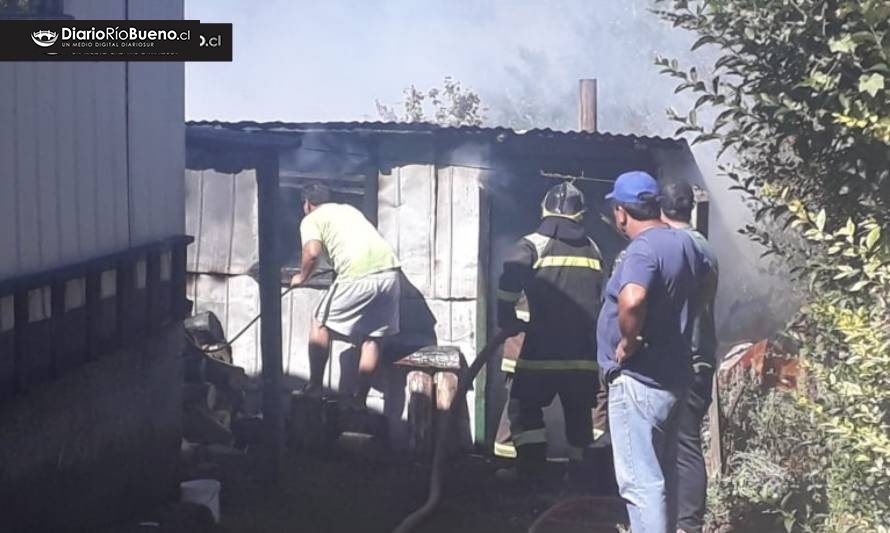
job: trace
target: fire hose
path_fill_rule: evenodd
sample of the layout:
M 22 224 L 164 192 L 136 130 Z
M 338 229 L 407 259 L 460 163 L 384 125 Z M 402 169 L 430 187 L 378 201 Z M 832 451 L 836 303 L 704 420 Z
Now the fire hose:
M 415 530 L 437 507 L 442 497 L 443 477 L 443 466 L 447 452 L 447 444 L 451 429 L 457 419 L 458 406 L 463 404 L 467 393 L 476 376 L 500 345 L 504 343 L 510 336 L 506 331 L 499 330 L 477 355 L 475 359 L 466 372 L 461 375 L 456 393 L 446 414 L 445 423 L 440 425 L 436 438 L 429 484 L 429 491 L 427 500 L 422 506 L 409 515 L 394 529 L 393 533 L 408 533 Z

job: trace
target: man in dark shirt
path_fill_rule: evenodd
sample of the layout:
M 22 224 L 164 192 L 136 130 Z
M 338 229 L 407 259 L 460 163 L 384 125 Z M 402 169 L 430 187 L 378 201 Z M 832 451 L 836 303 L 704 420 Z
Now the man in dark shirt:
M 689 343 L 684 334 L 690 317 L 695 316 L 700 280 L 707 272 L 706 261 L 688 233 L 672 229 L 660 219 L 659 188 L 654 179 L 645 172 L 635 171 L 618 176 L 612 192 L 605 197 L 612 202 L 617 229 L 632 240 L 605 287 L 606 295 L 597 325 L 598 362 L 609 385 L 609 417 L 616 474 L 621 495 L 627 502 L 632 530 L 636 533 L 675 533 L 677 510 L 676 469 L 677 461 L 678 414 L 692 380 Z
M 702 533 L 706 505 L 707 477 L 702 450 L 701 435 L 702 422 L 711 402 L 713 376 L 716 368 L 716 330 L 714 316 L 714 303 L 718 281 L 718 260 L 715 252 L 704 236 L 691 226 L 692 211 L 695 204 L 693 189 L 688 183 L 676 182 L 664 185 L 661 198 L 662 220 L 675 229 L 687 232 L 704 255 L 709 267 L 709 274 L 702 292 L 700 309 L 689 325 L 686 335 L 691 347 L 693 382 L 687 399 L 680 412 L 679 421 L 678 474 L 679 512 L 678 517 L 678 531 L 685 533 Z

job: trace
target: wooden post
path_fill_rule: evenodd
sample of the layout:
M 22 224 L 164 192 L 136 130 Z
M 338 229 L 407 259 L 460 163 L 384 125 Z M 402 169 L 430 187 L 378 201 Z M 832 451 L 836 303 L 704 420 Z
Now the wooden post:
M 721 400 L 719 392 L 719 375 L 720 361 L 717 361 L 712 384 L 712 401 L 708 410 L 709 450 L 706 464 L 710 477 L 720 476 L 723 466 L 723 455 L 721 433 Z M 697 187 L 694 187 L 695 206 L 692 215 L 692 225 L 707 238 L 709 229 L 709 197 L 707 192 Z
M 262 372 L 262 400 L 265 440 L 268 454 L 264 473 L 268 481 L 277 482 L 280 476 L 284 447 L 284 423 L 281 392 L 283 368 L 282 360 L 281 309 L 281 267 L 277 244 L 277 211 L 279 200 L 279 164 L 277 151 L 262 152 L 257 163 L 258 218 L 260 289 Z
M 597 132 L 597 79 L 580 79 L 579 84 L 579 130 L 585 132 L 593 133 Z

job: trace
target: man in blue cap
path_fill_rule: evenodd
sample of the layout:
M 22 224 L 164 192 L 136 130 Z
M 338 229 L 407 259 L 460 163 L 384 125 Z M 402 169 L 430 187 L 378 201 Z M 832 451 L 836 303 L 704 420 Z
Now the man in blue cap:
M 609 417 L 616 474 L 621 496 L 626 500 L 632 529 L 636 533 L 675 533 L 677 516 L 676 470 L 677 465 L 678 415 L 692 380 L 689 342 L 684 334 L 688 322 L 697 312 L 700 285 L 708 270 L 704 257 L 688 234 L 671 228 L 660 219 L 659 186 L 647 172 L 635 171 L 620 175 L 606 198 L 612 202 L 616 229 L 631 241 L 617 263 L 606 286 L 604 302 L 597 323 L 598 362 L 609 386 Z

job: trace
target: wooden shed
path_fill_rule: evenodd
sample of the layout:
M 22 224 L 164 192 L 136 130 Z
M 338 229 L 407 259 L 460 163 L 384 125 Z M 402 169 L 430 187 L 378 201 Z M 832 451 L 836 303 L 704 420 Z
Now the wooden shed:
M 513 241 L 537 228 L 544 191 L 557 182 L 545 173 L 579 176 L 575 183 L 586 193 L 590 208 L 585 223 L 609 262 L 623 245 L 621 240 L 596 213 L 605 211 L 603 197 L 616 176 L 627 170 L 643 169 L 662 180 L 685 180 L 701 186 L 701 176 L 685 140 L 548 130 L 519 132 L 503 128 L 457 127 L 399 123 L 318 123 L 194 122 L 187 124 L 186 231 L 197 239 L 188 254 L 188 293 L 197 310 L 213 310 L 231 336 L 260 311 L 258 273 L 260 235 L 258 193 L 265 177 L 275 182 L 274 247 L 284 269 L 299 265 L 299 222 L 302 216 L 300 186 L 315 179 L 328 183 L 338 200 L 360 208 L 398 252 L 409 287 L 402 299 L 402 333 L 388 345 L 389 359 L 413 348 L 433 344 L 458 346 L 469 362 L 494 331 L 493 303 L 504 251 Z M 294 290 L 281 301 L 281 354 L 284 386 L 295 387 L 308 377 L 307 338 L 309 319 L 326 281 L 320 278 L 316 287 Z M 498 360 L 494 360 L 467 399 L 475 442 L 491 441 L 504 396 Z M 369 404 L 389 416 L 395 443 L 403 433 L 404 381 L 383 378 Z M 325 384 L 333 390 L 350 387 L 356 358 L 349 345 L 335 343 Z M 234 361 L 256 376 L 263 373 L 260 331 L 248 331 L 234 345 Z M 260 152 L 268 159 L 267 176 L 239 154 Z

